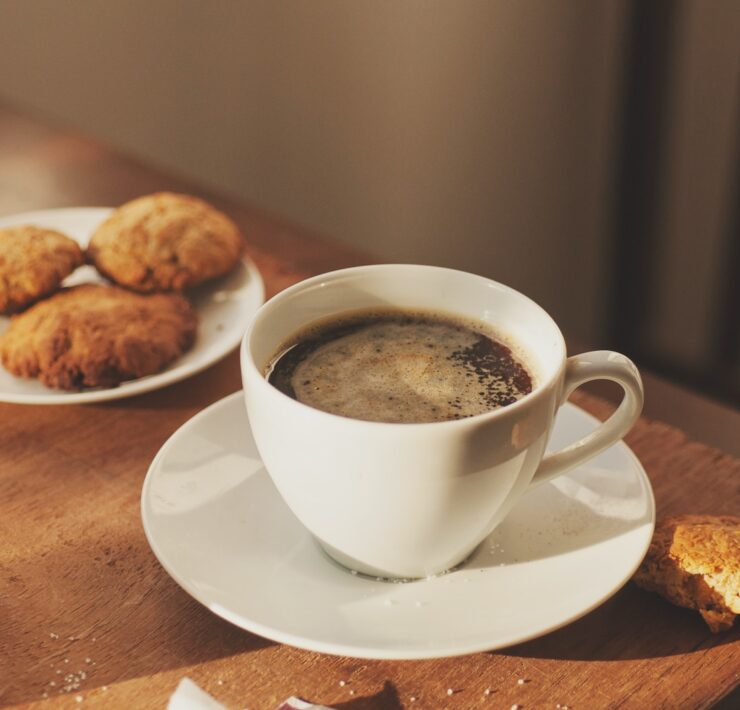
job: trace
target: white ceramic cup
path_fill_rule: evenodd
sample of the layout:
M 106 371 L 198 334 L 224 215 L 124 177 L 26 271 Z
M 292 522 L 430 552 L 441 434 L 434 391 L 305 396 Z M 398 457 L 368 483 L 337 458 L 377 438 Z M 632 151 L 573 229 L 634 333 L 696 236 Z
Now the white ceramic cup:
M 254 438 L 266 468 L 288 506 L 332 558 L 349 568 L 372 576 L 414 578 L 440 573 L 462 563 L 491 532 L 526 491 L 590 459 L 620 439 L 640 416 L 644 391 L 637 368 L 628 358 L 613 351 L 596 351 L 567 358 L 563 335 L 544 309 L 519 292 L 483 277 L 449 269 L 416 265 L 372 265 L 336 271 L 305 280 L 281 292 L 262 306 L 242 342 L 241 363 L 245 401 Z M 308 324 L 330 316 L 368 307 L 391 307 L 433 309 L 487 322 L 523 350 L 527 367 L 536 377 L 532 392 L 511 405 L 465 419 L 416 424 L 368 422 L 319 411 L 285 395 L 265 380 L 265 368 L 283 343 Z M 585 438 L 543 458 L 548 437 L 559 407 L 577 386 L 594 379 L 614 380 L 624 388 L 624 398 L 614 414 Z

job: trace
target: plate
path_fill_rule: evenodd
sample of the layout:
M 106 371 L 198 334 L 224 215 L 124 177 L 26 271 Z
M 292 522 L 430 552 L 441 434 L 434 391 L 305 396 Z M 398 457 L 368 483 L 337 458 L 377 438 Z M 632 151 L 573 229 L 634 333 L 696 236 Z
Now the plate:
M 285 505 L 262 465 L 250 431 L 241 393 L 235 393 L 200 412 L 173 434 L 153 460 L 142 490 L 142 519 L 149 544 L 164 568 L 186 592 L 219 616 L 244 629 L 279 642 L 323 653 L 378 659 L 418 659 L 451 656 L 496 649 L 535 638 L 579 618 L 609 598 L 630 578 L 646 552 L 653 531 L 655 514 L 653 493 L 643 468 L 627 446 L 620 442 L 582 467 L 529 492 L 463 566 L 445 575 L 400 584 L 353 574 L 330 560 Z M 570 403 L 559 411 L 550 446 L 557 449 L 594 428 L 598 421 Z
M 117 387 L 94 389 L 78 392 L 70 392 L 48 388 L 36 380 L 16 377 L 0 367 L 0 402 L 28 404 L 74 404 L 107 401 L 136 395 L 166 386 L 191 376 L 215 363 L 237 347 L 252 318 L 264 300 L 264 286 L 260 273 L 251 260 L 244 258 L 231 273 L 214 281 L 188 291 L 188 296 L 195 305 L 199 318 L 199 326 L 195 344 L 192 349 L 177 359 L 166 369 L 156 374 L 124 382 Z M 73 238 L 84 248 L 95 228 L 112 213 L 112 208 L 86 208 L 82 207 L 37 211 L 0 218 L 0 228 L 28 224 L 55 229 Z M 79 268 L 63 282 L 66 287 L 85 282 L 107 283 L 93 267 L 88 265 Z M 0 315 L 0 334 L 8 327 L 11 318 Z

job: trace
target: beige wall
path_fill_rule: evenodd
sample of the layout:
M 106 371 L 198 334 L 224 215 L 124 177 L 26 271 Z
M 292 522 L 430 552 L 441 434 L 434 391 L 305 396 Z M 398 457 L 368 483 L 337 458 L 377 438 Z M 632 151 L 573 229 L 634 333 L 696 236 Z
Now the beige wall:
M 38 0 L 5 0 L 0 6 L 0 96 L 48 112 L 142 156 L 394 260 L 437 263 L 480 272 L 525 290 L 545 305 L 576 337 L 597 338 L 603 303 L 606 215 L 624 4 L 582 0 L 499 2 L 404 0 L 307 0 L 295 2 L 197 2 L 193 0 L 132 0 L 113 2 Z
M 722 294 L 720 277 L 725 275 L 731 213 L 739 198 L 735 176 L 740 147 L 740 4 L 735 0 L 701 3 L 681 0 L 677 39 L 673 60 L 673 80 L 670 95 L 670 121 L 664 170 L 663 198 L 660 203 L 656 267 L 647 340 L 662 357 L 685 366 L 701 364 L 717 336 L 717 328 L 740 327 L 740 310 L 735 323 L 718 324 L 716 316 Z M 740 383 L 740 372 L 735 372 L 735 381 Z

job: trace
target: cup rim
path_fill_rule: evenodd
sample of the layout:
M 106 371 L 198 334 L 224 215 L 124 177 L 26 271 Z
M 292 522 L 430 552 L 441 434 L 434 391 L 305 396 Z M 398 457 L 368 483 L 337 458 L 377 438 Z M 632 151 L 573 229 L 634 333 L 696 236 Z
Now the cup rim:
M 408 430 L 430 427 L 468 426 L 502 418 L 527 407 L 551 390 L 563 374 L 567 353 L 566 344 L 560 328 L 550 314 L 534 300 L 517 290 L 488 277 L 452 268 L 412 263 L 390 263 L 361 265 L 328 271 L 302 280 L 273 295 L 258 310 L 242 339 L 240 347 L 240 364 L 243 374 L 245 366 L 251 372 L 254 382 L 248 385 L 244 376 L 243 387 L 258 385 L 277 397 L 287 406 L 294 406 L 321 418 L 327 418 L 335 424 L 342 423 L 347 426 L 358 424 L 368 426 Z M 265 318 L 265 312 L 276 303 L 286 299 L 306 288 L 327 280 L 331 281 L 356 272 L 387 270 L 413 267 L 431 271 L 446 272 L 482 280 L 525 300 L 533 307 L 540 311 L 552 325 L 556 334 L 560 353 L 560 363 L 555 370 L 529 393 L 511 404 L 478 414 L 462 418 L 427 422 L 384 422 L 352 418 L 318 409 L 290 397 L 269 383 L 255 362 L 251 352 L 250 343 L 255 330 Z

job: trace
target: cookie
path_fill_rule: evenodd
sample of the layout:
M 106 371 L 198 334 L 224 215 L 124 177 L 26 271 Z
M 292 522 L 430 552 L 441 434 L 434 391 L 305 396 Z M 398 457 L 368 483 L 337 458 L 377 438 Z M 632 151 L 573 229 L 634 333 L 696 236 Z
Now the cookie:
M 242 252 L 243 240 L 237 227 L 228 217 L 205 202 L 194 197 L 170 193 L 157 193 L 133 200 L 116 209 L 95 231 L 88 246 L 88 257 L 101 273 L 120 285 L 143 292 L 180 290 L 228 273 L 237 264 Z
M 717 632 L 730 628 L 740 610 L 740 518 L 731 516 L 681 515 L 663 519 L 658 523 L 647 554 L 634 578 L 635 582 L 644 589 L 657 592 L 676 605 L 698 610 L 711 630 Z
M 92 284 L 85 284 L 67 289 L 13 317 L 9 328 L 0 338 L 0 361 L 12 374 L 23 377 L 36 377 L 48 387 L 71 390 L 89 387 L 112 387 L 123 381 L 156 373 L 193 345 L 198 321 L 194 309 L 186 298 L 178 294 L 141 295 L 121 288 Z
M 56 231 L 34 226 L 26 225 L 0 229 L 0 313 L 10 313 L 18 311 L 42 297 L 58 289 L 63 279 L 84 262 L 84 255 L 78 244 L 70 238 Z

